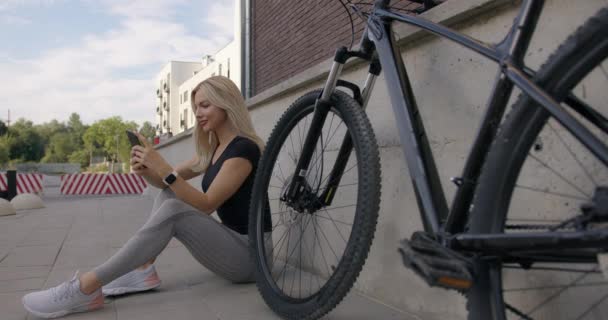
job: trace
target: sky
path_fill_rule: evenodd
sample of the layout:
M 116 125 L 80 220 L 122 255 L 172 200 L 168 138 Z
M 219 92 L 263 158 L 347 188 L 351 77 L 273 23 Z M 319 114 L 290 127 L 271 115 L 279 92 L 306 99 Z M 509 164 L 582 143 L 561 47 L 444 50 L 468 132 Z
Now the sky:
M 232 40 L 234 24 L 234 0 L 0 0 L 0 119 L 6 122 L 9 108 L 12 122 L 24 118 L 39 124 L 55 119 L 66 123 L 71 113 L 77 112 L 86 125 L 115 115 L 141 124 L 145 121 L 155 122 L 156 96 L 156 76 L 164 65 L 171 60 L 199 61 L 204 54 L 214 54 Z

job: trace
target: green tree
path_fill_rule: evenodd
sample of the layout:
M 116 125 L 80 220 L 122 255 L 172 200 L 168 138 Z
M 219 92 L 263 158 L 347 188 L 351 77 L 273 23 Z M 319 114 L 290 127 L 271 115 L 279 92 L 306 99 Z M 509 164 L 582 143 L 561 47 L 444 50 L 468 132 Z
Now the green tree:
M 45 145 L 43 137 L 35 130 L 32 122 L 21 118 L 11 126 L 9 133 L 8 145 L 9 147 L 9 158 L 13 160 L 38 162 L 44 156 L 44 145 Z
M 4 122 L 0 120 L 0 136 L 4 136 L 8 131 L 8 128 Z
M 51 137 L 50 142 L 46 149 L 45 155 L 42 159 L 42 162 L 47 163 L 63 163 L 68 161 L 68 157 L 75 151 L 78 146 L 72 142 L 73 138 L 69 133 L 63 132 L 57 132 Z
M 148 121 L 146 121 L 141 125 L 143 126 L 139 129 L 139 133 L 140 133 L 145 137 L 149 140 L 148 141 L 152 142 L 154 137 L 156 134 L 156 130 L 153 124 Z
M 46 147 L 50 142 L 51 137 L 58 133 L 62 132 L 64 133 L 69 132 L 65 124 L 54 119 L 49 122 L 34 126 L 39 135 L 43 138 Z
M 126 134 L 126 130 L 137 130 L 137 123 L 130 121 L 124 122 L 121 117 L 112 117 L 95 122 L 87 129 L 83 137 L 85 149 L 90 153 L 96 150 L 101 150 L 103 154 L 111 159 L 114 159 L 128 164 L 130 157 L 130 151 L 131 147 Z
M 80 163 L 82 169 L 86 168 L 89 164 L 90 159 L 90 155 L 88 151 L 84 149 L 79 150 L 75 151 L 68 157 L 68 161 L 71 163 Z
M 3 135 L 1 136 L 0 137 L 0 166 L 5 166 L 9 161 L 10 160 L 9 155 L 8 136 L 4 135 Z
M 70 134 L 71 141 L 75 146 L 76 150 L 82 148 L 84 144 L 83 140 L 83 136 L 86 131 L 88 127 L 83 124 L 78 113 L 72 113 L 68 121 L 67 126 L 68 131 Z

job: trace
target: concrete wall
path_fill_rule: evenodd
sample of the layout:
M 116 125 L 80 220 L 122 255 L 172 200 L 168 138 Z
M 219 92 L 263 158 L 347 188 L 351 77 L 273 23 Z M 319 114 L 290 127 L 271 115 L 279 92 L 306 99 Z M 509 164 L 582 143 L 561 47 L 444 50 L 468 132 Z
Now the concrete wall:
M 384 78 L 380 76 L 372 95 L 367 111 L 380 146 L 382 171 L 382 192 L 379 222 L 370 254 L 356 285 L 358 289 L 373 297 L 422 319 L 466 319 L 465 300 L 461 295 L 441 289 L 430 288 L 419 278 L 404 268 L 396 251 L 399 240 L 422 228 L 408 172 L 398 136 Z M 421 37 L 412 28 L 405 26 L 396 29 L 403 46 L 402 52 L 433 150 L 447 198 L 451 201 L 456 189 L 449 181 L 450 177 L 460 175 L 469 147 L 478 127 L 493 79 L 497 72 L 495 64 L 448 41 L 431 37 Z M 464 33 L 488 42 L 498 42 L 508 30 L 517 12 L 519 2 L 478 0 L 448 2 L 425 14 L 430 19 L 443 22 Z M 607 5 L 605 0 L 572 1 L 568 0 L 549 0 L 525 62 L 535 70 L 573 30 L 601 7 Z M 261 93 L 248 101 L 256 130 L 265 140 L 284 110 L 299 96 L 322 85 L 330 64 L 328 60 L 284 82 Z M 172 143 L 168 142 L 158 147 L 171 163 L 177 164 L 193 154 L 192 137 L 184 136 Z M 362 84 L 367 72 L 366 68 L 354 64 L 344 70 L 343 78 Z

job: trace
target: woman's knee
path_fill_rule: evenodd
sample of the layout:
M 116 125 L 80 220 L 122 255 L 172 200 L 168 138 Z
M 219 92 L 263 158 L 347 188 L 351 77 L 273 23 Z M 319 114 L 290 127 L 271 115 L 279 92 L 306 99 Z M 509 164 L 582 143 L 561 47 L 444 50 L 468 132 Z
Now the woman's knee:
M 175 193 L 169 188 L 164 188 L 166 189 L 161 190 L 157 196 L 155 197 L 154 202 L 152 209 L 153 213 L 166 201 L 170 199 L 175 199 L 176 197 Z

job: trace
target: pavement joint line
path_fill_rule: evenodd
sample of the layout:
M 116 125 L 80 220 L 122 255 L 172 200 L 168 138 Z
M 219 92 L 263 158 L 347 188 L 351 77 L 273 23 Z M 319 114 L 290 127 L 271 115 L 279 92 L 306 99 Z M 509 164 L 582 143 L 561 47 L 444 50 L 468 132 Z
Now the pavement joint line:
M 53 269 L 54 269 L 56 262 L 59 256 L 63 249 L 64 243 L 65 243 L 74 223 L 74 219 L 72 219 L 69 227 L 64 238 L 61 243 L 58 251 L 51 265 L 51 270 L 47 276 L 47 277 L 43 285 L 43 289 L 47 285 L 48 281 Z
M 2 263 L 5 258 L 10 254 L 11 251 L 12 253 L 12 250 L 8 252 L 0 259 L 0 263 Z

